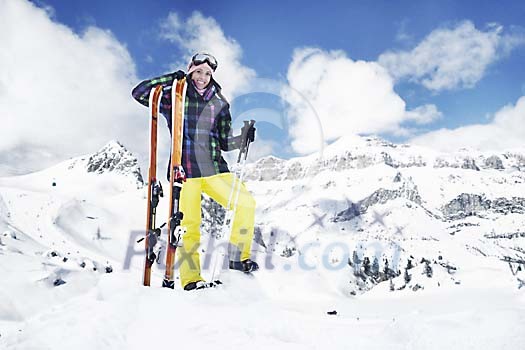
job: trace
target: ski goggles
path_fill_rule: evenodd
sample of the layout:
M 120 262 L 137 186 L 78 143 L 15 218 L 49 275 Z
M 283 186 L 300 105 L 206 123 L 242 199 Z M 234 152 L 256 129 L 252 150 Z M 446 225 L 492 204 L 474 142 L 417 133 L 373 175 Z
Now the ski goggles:
M 203 53 L 196 53 L 192 58 L 192 63 L 197 66 L 206 63 L 211 67 L 213 71 L 215 71 L 217 67 L 217 61 L 215 57 L 209 54 Z

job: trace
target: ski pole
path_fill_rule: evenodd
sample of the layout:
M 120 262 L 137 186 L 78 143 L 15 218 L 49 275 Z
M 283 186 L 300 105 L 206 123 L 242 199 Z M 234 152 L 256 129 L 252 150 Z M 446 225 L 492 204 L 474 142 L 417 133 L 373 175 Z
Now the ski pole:
M 244 159 L 242 159 L 242 163 L 240 167 L 241 169 L 239 176 L 234 176 L 232 186 L 229 197 L 227 206 L 229 215 L 231 212 L 229 209 L 231 205 L 232 201 L 233 195 L 236 191 L 235 190 L 237 183 L 237 181 L 243 181 L 244 175 L 244 170 L 249 148 L 249 144 L 252 142 L 248 138 L 248 133 L 255 123 L 254 119 L 249 121 L 244 121 L 244 127 L 241 129 L 242 131 L 240 138 L 241 138 L 241 144 L 239 153 L 237 161 L 237 165 L 241 162 L 242 154 L 245 153 Z M 226 217 L 225 223 L 229 224 L 230 220 Z
M 222 242 L 226 242 L 229 238 L 229 234 L 231 234 L 231 223 L 236 211 L 241 187 L 244 179 L 245 168 L 249 147 L 251 142 L 248 138 L 248 133 L 255 123 L 255 119 L 249 121 L 244 121 L 244 126 L 241 133 L 241 145 L 237 161 L 237 164 L 241 163 L 239 177 L 237 177 L 234 173 L 232 185 L 227 205 L 228 211 L 226 215 L 219 239 Z M 212 281 L 214 280 L 217 266 L 219 260 L 219 256 L 217 253 L 215 256 L 212 273 Z M 232 210 L 229 209 L 235 192 L 235 196 L 234 205 Z M 244 158 L 241 157 L 244 153 Z

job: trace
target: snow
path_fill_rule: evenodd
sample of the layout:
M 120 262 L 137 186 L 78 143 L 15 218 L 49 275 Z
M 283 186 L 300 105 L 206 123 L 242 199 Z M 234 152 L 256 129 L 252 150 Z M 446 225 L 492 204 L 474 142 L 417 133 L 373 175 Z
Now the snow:
M 525 340 L 521 325 L 525 322 L 525 290 L 518 282 L 525 279 L 524 265 L 503 258 L 519 259 L 525 255 L 525 237 L 489 238 L 493 235 L 524 232 L 525 214 L 489 212 L 454 220 L 442 219 L 441 207 L 462 193 L 484 194 L 488 199 L 525 197 L 524 172 L 515 166 L 519 160 L 501 157 L 505 168 L 499 170 L 481 167 L 480 171 L 452 166 L 434 168 L 434 159 L 439 157 L 462 164 L 460 155 L 438 154 L 418 147 L 388 144 L 377 138 L 344 138 L 327 147 L 323 155 L 326 162 L 332 157 L 344 158 L 347 151 L 370 157 L 361 168 L 333 166 L 327 169 L 314 164 L 318 155 L 282 162 L 283 169 L 297 163 L 304 169 L 319 167 L 320 171 L 286 179 L 271 175 L 272 181 L 251 180 L 247 184 L 258 202 L 256 220 L 268 250 L 254 243 L 253 252 L 262 269 L 250 276 L 234 271 L 222 271 L 220 287 L 190 292 L 160 288 L 164 266 L 154 264 L 151 287 L 141 286 L 143 256 L 142 245 L 135 242 L 142 236 L 145 223 L 146 188 L 137 179 L 133 160 L 117 142 L 111 142 L 100 152 L 70 160 L 38 173 L 0 179 L 0 349 L 138 349 L 161 347 L 209 347 L 224 349 L 523 349 Z M 401 274 L 380 284 L 354 276 L 355 267 L 348 264 L 354 250 L 360 259 L 377 257 L 380 269 L 385 268 L 384 259 Z M 384 198 L 370 204 L 362 214 L 350 220 L 333 220 L 352 203 L 362 203 L 374 193 L 386 193 Z M 394 162 L 410 162 L 421 157 L 428 165 L 395 167 L 385 164 L 381 152 L 389 152 Z M 86 171 L 95 155 L 111 166 L 100 172 Z M 201 246 L 207 255 L 213 252 L 214 240 L 205 234 Z M 420 205 L 403 194 L 406 188 L 415 188 L 422 199 Z M 157 209 L 162 223 L 169 204 L 165 198 Z M 403 270 L 410 259 L 414 265 L 407 284 Z M 468 153 L 478 163 L 490 155 Z M 428 278 L 424 258 L 432 269 L 432 276 Z M 202 271 L 205 278 L 211 279 L 211 270 Z M 401 173 L 400 182 L 393 181 Z
M 7 338 L 2 334 L 5 349 L 111 349 L 120 348 L 133 349 L 170 344 L 185 347 L 198 344 L 219 349 L 244 348 L 263 349 L 268 347 L 282 349 L 344 349 L 349 347 L 363 349 L 439 349 L 446 348 L 520 349 L 525 339 L 520 326 L 524 320 L 523 294 L 503 288 L 457 288 L 444 291 L 429 291 L 399 295 L 379 291 L 361 298 L 346 298 L 318 286 L 312 292 L 305 284 L 290 286 L 284 273 L 279 279 L 264 270 L 253 279 L 228 274 L 224 287 L 190 293 L 138 286 L 136 278 L 138 271 L 101 276 L 96 283 L 78 278 L 58 288 L 30 292 L 49 306 L 40 309 L 32 308 L 32 315 L 2 322 L 2 328 L 7 331 Z M 62 294 L 52 302 L 46 294 Z M 75 283 L 83 283 L 83 290 L 74 290 Z M 337 316 L 326 315 L 331 310 L 337 310 Z M 17 315 L 12 311 L 7 311 L 13 317 Z

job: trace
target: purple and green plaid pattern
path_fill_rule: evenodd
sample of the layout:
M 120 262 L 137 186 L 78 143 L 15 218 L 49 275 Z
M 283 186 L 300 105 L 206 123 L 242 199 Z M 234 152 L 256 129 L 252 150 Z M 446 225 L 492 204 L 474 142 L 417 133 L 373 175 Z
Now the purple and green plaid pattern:
M 132 95 L 138 102 L 147 107 L 149 107 L 149 95 L 152 88 L 157 85 L 162 85 L 163 89 L 163 94 L 161 98 L 160 110 L 163 115 L 171 115 L 171 94 L 172 85 L 174 78 L 171 73 L 159 77 L 143 81 L 135 87 L 132 91 Z M 169 111 L 170 113 L 166 113 Z
M 210 176 L 229 171 L 227 164 L 220 152 L 238 149 L 240 145 L 240 136 L 232 137 L 231 116 L 228 102 L 219 94 L 220 88 L 214 81 L 201 97 L 198 93 L 189 79 L 185 101 L 185 112 L 182 149 L 182 165 L 188 178 L 192 178 Z M 133 89 L 132 95 L 141 104 L 148 106 L 149 102 L 149 94 L 152 87 L 159 84 L 163 85 L 163 95 L 161 99 L 160 110 L 167 122 L 171 133 L 171 89 L 174 78 L 172 74 L 167 74 L 160 77 L 143 81 Z

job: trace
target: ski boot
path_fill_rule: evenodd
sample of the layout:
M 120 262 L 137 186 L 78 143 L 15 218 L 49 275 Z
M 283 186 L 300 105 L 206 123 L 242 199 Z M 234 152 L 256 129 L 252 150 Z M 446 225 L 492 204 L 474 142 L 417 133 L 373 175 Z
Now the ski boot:
M 236 270 L 246 273 L 250 273 L 258 270 L 259 266 L 257 262 L 253 261 L 250 259 L 245 259 L 247 260 L 239 261 L 230 261 L 229 264 L 229 269 Z

